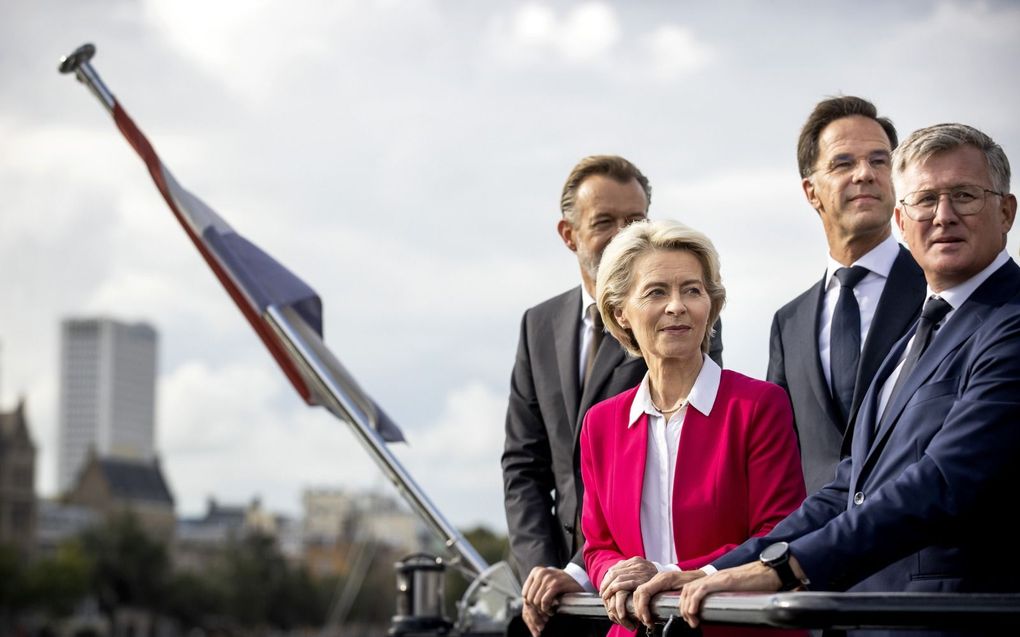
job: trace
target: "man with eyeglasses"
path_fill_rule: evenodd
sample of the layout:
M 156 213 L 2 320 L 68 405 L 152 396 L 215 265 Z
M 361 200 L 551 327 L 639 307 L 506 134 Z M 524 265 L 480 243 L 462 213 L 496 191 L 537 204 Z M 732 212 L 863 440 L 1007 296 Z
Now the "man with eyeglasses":
M 896 223 L 926 278 L 926 300 L 914 327 L 889 351 L 862 403 L 853 435 L 851 455 L 840 463 L 835 481 L 810 497 L 766 537 L 751 540 L 711 564 L 719 571 L 683 586 L 680 611 L 690 624 L 697 625 L 700 604 L 708 592 L 744 590 L 771 591 L 798 588 L 868 592 L 1020 592 L 1020 553 L 1015 548 L 1016 527 L 1005 522 L 1020 482 L 1020 269 L 1006 252 L 1006 237 L 1016 217 L 1017 199 L 1009 193 L 1010 165 L 1001 147 L 981 131 L 962 124 L 942 124 L 915 131 L 893 154 L 895 182 L 903 195 L 895 211 Z M 659 575 L 634 595 L 643 610 L 649 595 L 677 584 Z M 980 625 L 968 628 L 965 634 L 982 634 Z
M 883 356 L 911 325 L 923 302 L 924 277 L 908 252 L 892 238 L 890 222 L 895 204 L 889 159 L 898 137 L 890 119 L 878 116 L 874 105 L 860 97 L 844 96 L 824 100 L 817 105 L 800 131 L 797 156 L 804 194 L 822 222 L 828 246 L 827 268 L 822 279 L 776 312 L 772 325 L 767 379 L 782 386 L 790 396 L 799 439 L 807 493 L 813 493 L 833 479 L 837 465 L 851 435 L 853 418 Z

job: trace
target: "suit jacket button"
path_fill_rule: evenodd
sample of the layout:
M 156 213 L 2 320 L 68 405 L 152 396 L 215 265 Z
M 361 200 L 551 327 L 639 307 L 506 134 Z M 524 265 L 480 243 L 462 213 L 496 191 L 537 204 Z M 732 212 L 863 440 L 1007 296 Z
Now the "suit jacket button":
M 563 527 L 565 531 L 569 533 L 573 533 L 574 531 L 574 526 L 570 524 L 563 524 Z
M 859 491 L 854 494 L 853 500 L 854 504 L 859 506 L 864 502 L 865 498 L 864 493 Z

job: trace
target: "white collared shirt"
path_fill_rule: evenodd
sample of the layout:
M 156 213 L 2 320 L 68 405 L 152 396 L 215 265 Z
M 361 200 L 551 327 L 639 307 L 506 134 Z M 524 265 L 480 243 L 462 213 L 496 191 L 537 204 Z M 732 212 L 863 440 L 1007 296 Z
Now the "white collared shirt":
M 899 253 L 899 243 L 891 235 L 851 265 L 866 267 L 870 272 L 853 288 L 860 310 L 861 340 L 862 348 L 866 340 L 877 306 L 892 267 Z M 825 289 L 819 325 L 818 348 L 821 365 L 827 384 L 831 388 L 830 352 L 831 324 L 840 292 L 840 284 L 834 273 L 845 266 L 829 256 L 825 282 Z
M 937 296 L 948 303 L 952 308 L 935 328 L 937 330 L 944 326 L 953 316 L 959 307 L 963 305 L 978 287 L 982 284 L 996 271 L 1010 259 L 1007 252 L 1004 248 L 988 266 L 965 282 L 937 293 L 927 286 L 925 300 Z M 913 335 L 904 349 L 899 362 L 894 370 L 887 378 L 879 394 L 878 414 L 883 414 L 893 389 L 900 374 L 907 352 L 909 352 L 914 340 Z M 933 341 L 937 336 L 937 331 L 931 335 Z
M 648 439 L 640 511 L 640 525 L 646 559 L 654 563 L 658 570 L 679 570 L 674 540 L 672 511 L 674 479 L 681 432 L 687 411 L 692 407 L 705 416 L 710 414 L 718 392 L 721 376 L 721 368 L 707 356 L 703 355 L 703 366 L 687 398 L 678 411 L 671 416 L 668 423 L 652 403 L 647 372 L 630 406 L 628 428 L 636 427 L 642 415 L 648 414 Z

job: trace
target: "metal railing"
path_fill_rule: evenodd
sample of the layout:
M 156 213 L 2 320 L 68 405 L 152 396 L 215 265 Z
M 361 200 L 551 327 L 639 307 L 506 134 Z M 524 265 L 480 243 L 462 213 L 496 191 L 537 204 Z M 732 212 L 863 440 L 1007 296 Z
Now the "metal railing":
M 786 593 L 718 593 L 707 596 L 702 606 L 701 619 L 706 624 L 750 625 L 783 628 L 826 628 L 849 629 L 872 628 L 962 630 L 979 628 L 984 631 L 1010 631 L 1010 635 L 1020 632 L 1020 594 L 890 593 L 857 593 L 792 592 Z M 600 598 L 589 594 L 566 594 L 561 599 L 557 614 L 595 619 L 606 619 L 605 609 Z M 664 593 L 653 599 L 653 608 L 656 615 L 664 620 L 678 613 L 679 593 Z

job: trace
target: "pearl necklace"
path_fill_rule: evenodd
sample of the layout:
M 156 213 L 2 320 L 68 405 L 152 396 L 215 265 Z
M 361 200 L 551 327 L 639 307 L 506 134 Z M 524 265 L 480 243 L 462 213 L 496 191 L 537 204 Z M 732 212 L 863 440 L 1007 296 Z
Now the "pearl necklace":
M 653 401 L 649 395 L 649 399 L 653 407 L 661 413 L 663 414 L 675 412 L 681 408 L 688 398 L 682 396 L 672 407 L 667 410 L 662 409 L 657 406 L 654 400 Z

